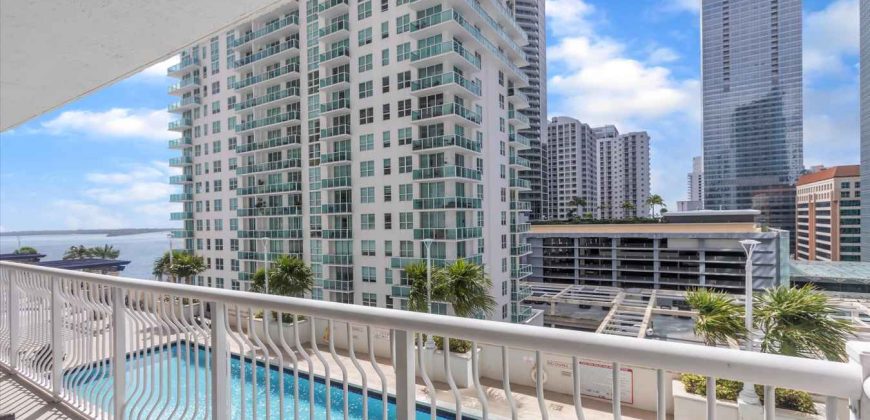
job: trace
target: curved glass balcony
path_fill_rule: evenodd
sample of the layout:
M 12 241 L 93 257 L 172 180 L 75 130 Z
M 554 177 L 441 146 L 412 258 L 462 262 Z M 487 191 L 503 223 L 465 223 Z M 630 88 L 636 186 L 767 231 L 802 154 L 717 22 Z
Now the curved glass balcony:
M 271 23 L 255 31 L 249 32 L 234 40 L 231 47 L 236 48 L 256 39 L 291 25 L 298 25 L 298 14 L 292 14 Z
M 455 165 L 443 165 L 445 166 L 417 169 L 413 170 L 412 175 L 413 180 L 437 179 L 442 178 L 463 178 L 480 181 L 481 179 L 481 173 L 477 170 Z

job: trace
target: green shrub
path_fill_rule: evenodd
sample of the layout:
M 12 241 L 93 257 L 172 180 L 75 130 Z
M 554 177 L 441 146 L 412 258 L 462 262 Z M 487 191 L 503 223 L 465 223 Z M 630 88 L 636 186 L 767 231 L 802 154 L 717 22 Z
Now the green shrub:
M 452 338 L 450 340 L 450 352 L 455 353 L 466 353 L 470 351 L 472 347 L 472 343 L 470 341 Z M 434 336 L 433 339 L 438 350 L 443 350 L 443 341 L 444 343 L 443 337 L 438 336 Z M 423 338 L 424 342 L 427 338 L 427 337 L 424 333 Z
M 776 407 L 811 414 L 818 414 L 816 410 L 811 396 L 808 392 L 780 388 L 775 389 Z M 716 398 L 719 400 L 736 401 L 739 394 L 743 387 L 743 382 L 725 379 L 716 379 Z M 706 377 L 700 375 L 690 374 L 681 374 L 681 380 L 687 392 L 692 394 L 706 396 Z M 756 384 L 755 389 L 756 393 L 763 402 L 763 386 Z

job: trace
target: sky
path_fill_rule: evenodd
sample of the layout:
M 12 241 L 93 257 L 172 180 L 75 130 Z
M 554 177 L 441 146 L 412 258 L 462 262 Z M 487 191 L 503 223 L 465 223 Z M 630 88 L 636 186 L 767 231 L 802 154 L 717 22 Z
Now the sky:
M 0 134 L 0 232 L 29 229 L 69 229 L 173 226 L 168 214 L 178 208 L 167 199 L 177 188 L 168 184 L 168 177 L 178 171 L 168 166 L 168 159 L 180 153 L 167 149 L 167 141 L 178 135 L 165 129 L 173 117 L 165 107 L 175 99 L 166 93 L 173 80 L 164 76 L 171 59 L 24 124 Z M 699 0 L 547 0 L 548 117 L 567 115 L 592 125 L 615 124 L 621 132 L 647 130 L 652 138 L 652 192 L 662 195 L 671 209 L 686 196 L 686 178 L 693 157 L 701 154 Z M 858 164 L 858 0 L 804 0 L 804 166 L 820 165 Z

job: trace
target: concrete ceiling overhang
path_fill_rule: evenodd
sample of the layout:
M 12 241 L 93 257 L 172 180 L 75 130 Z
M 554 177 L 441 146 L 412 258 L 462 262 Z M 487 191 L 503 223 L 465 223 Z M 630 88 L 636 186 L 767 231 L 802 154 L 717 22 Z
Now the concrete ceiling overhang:
M 184 0 L 180 1 L 158 0 L 1 0 L 0 5 L 0 131 L 6 130 L 112 83 L 121 80 L 171 56 L 183 48 L 211 34 L 228 28 L 254 14 L 279 4 L 281 0 Z

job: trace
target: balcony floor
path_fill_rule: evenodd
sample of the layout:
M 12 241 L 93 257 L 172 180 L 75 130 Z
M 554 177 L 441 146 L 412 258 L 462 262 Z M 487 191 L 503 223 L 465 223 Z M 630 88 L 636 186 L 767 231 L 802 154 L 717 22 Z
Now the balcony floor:
M 0 368 L 0 418 L 11 413 L 17 420 L 39 420 L 79 419 L 82 418 L 61 404 L 50 402 L 44 399 L 28 385 L 22 383 L 20 379 L 8 374 L 5 369 Z

